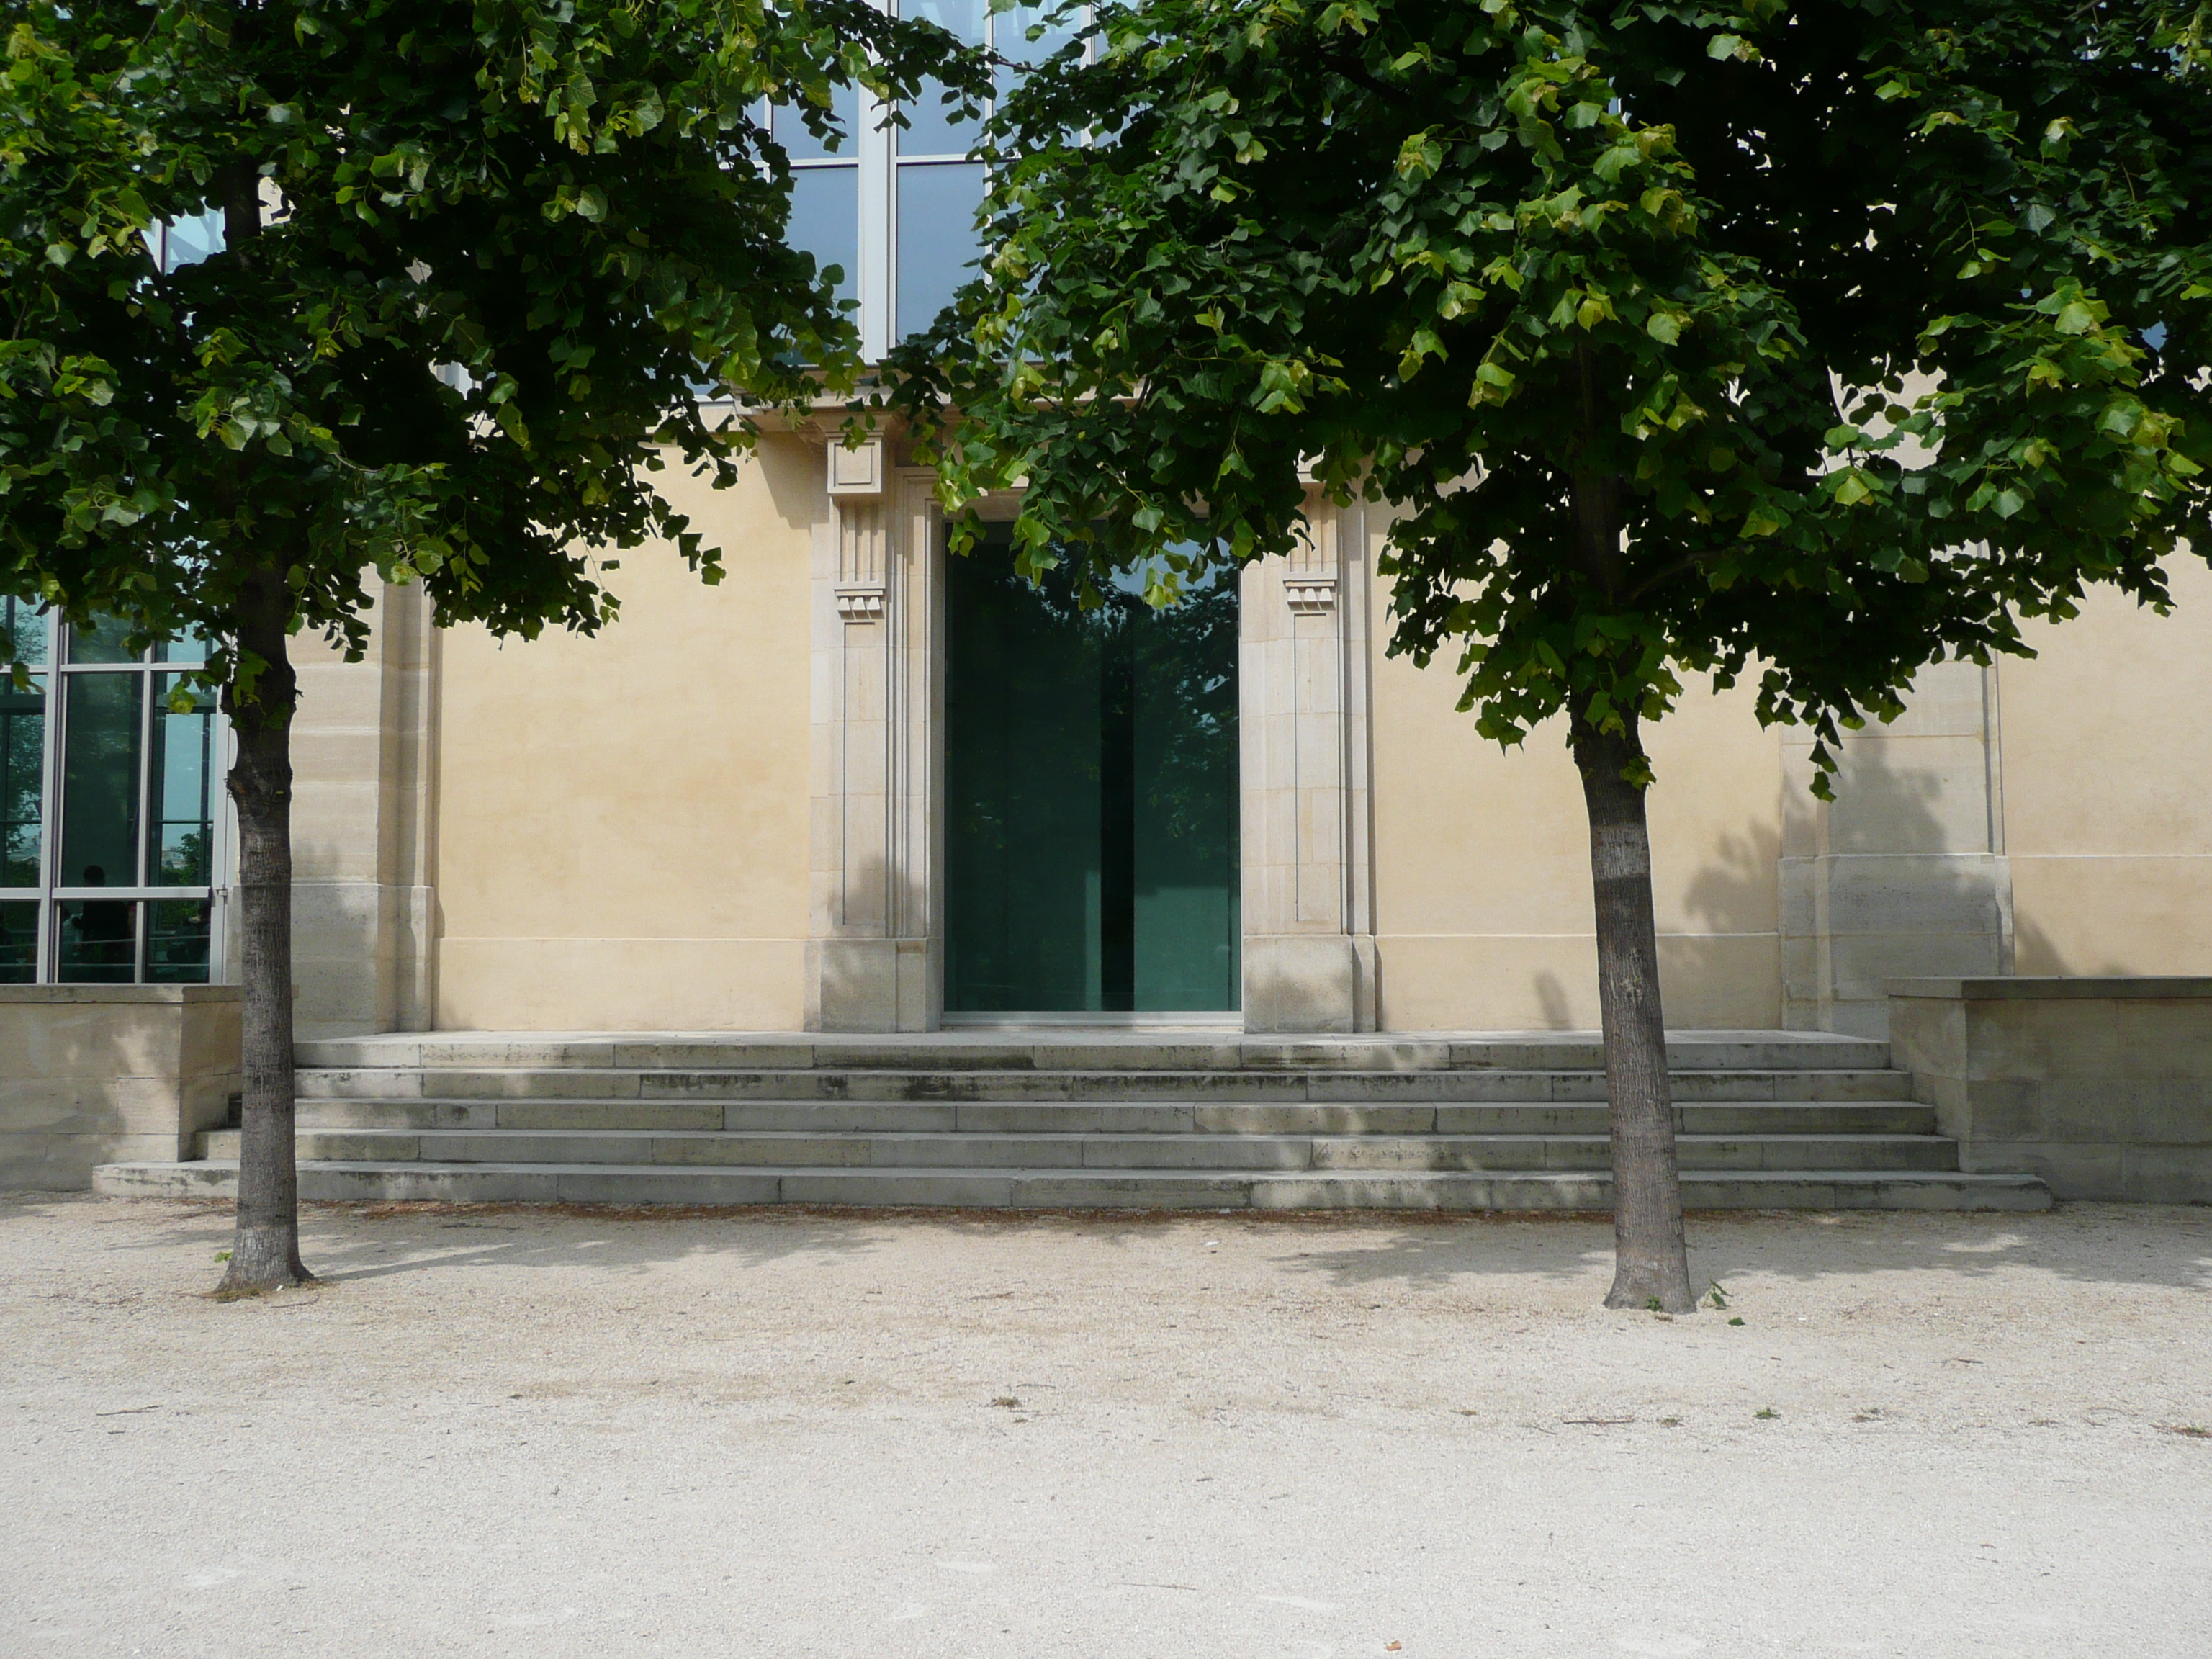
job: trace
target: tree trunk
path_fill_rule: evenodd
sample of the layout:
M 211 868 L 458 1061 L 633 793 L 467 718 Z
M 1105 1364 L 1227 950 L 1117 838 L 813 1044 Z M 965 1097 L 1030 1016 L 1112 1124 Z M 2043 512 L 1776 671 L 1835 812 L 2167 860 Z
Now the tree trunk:
M 297 683 L 287 654 L 291 597 L 281 570 L 264 570 L 252 576 L 241 599 L 235 643 L 241 659 L 249 653 L 264 665 L 244 695 L 234 675 L 223 696 L 237 745 L 227 786 L 236 807 L 240 835 L 236 894 L 243 949 L 242 1125 L 234 1243 L 218 1294 L 247 1293 L 313 1281 L 299 1254 L 293 1028 L 289 738 Z
M 1657 1306 L 1674 1315 L 1693 1311 L 1696 1304 L 1688 1273 L 1657 959 L 1644 787 L 1623 775 L 1642 770 L 1643 754 L 1632 714 L 1625 733 L 1600 732 L 1578 709 L 1572 714 L 1571 744 L 1584 789 L 1590 833 L 1601 1018 L 1609 1097 L 1617 1272 L 1605 1304 L 1617 1309 Z

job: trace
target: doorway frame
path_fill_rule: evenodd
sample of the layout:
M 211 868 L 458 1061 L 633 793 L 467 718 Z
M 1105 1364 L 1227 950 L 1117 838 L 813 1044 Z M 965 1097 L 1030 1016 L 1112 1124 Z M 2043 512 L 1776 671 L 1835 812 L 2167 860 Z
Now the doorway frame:
M 808 1030 L 922 1033 L 944 1028 L 945 526 L 930 469 L 896 465 L 890 445 L 879 438 L 854 448 L 825 441 L 823 506 L 812 533 L 809 923 L 803 1006 Z M 1376 516 L 1364 507 L 1335 508 L 1310 494 L 1309 538 L 1291 555 L 1249 564 L 1239 576 L 1239 798 L 1243 1030 L 1253 1032 L 1348 1032 L 1376 1030 L 1379 968 L 1374 941 L 1371 804 L 1372 579 Z M 1133 1016 L 1131 1024 L 1237 1024 L 1237 1012 Z M 1006 491 L 981 503 L 986 520 L 1012 519 L 1020 497 Z M 993 1023 L 1037 1025 L 1054 1017 L 1010 1012 Z

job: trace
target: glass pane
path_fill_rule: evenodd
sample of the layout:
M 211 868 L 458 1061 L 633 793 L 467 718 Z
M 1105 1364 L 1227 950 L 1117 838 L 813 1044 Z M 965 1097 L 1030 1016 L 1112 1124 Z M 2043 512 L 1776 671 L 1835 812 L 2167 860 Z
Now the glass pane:
M 859 131 L 859 90 L 851 87 L 832 88 L 830 111 L 837 125 L 837 147 L 834 150 L 808 131 L 803 114 L 790 105 L 774 106 L 771 111 L 771 132 L 790 159 L 797 161 L 834 155 L 850 161 L 856 155 Z
M 945 88 L 935 80 L 927 79 L 918 87 L 916 99 L 904 108 L 909 125 L 897 134 L 897 148 L 902 155 L 965 155 L 979 131 L 975 122 L 955 119 L 956 105 L 948 108 L 942 101 Z M 987 0 L 902 0 L 900 9 L 902 15 L 938 24 L 966 45 L 978 46 L 985 44 L 988 12 Z
M 167 271 L 204 261 L 225 246 L 223 219 L 220 211 L 211 211 L 165 223 L 161 228 L 162 244 L 159 252 L 163 269 Z
M 121 900 L 63 901 L 58 907 L 61 914 L 55 979 L 63 983 L 135 983 L 137 903 Z
M 29 667 L 45 666 L 48 659 L 48 623 L 45 611 L 24 601 L 12 599 L 0 601 L 0 647 L 4 647 L 7 662 L 19 662 Z
M 36 978 L 37 932 L 40 905 L 34 901 L 0 902 L 0 983 L 32 983 Z
M 61 887 L 135 886 L 138 883 L 137 865 L 141 700 L 147 676 L 130 673 L 67 676 L 66 704 L 64 733 L 61 866 L 55 876 Z
M 131 625 L 115 618 L 101 618 L 88 628 L 70 628 L 68 659 L 72 663 L 127 663 L 139 660 L 139 654 L 128 650 L 125 645 Z
M 1013 63 L 1032 64 L 1043 62 L 1080 33 L 1085 21 L 1082 10 L 1062 11 L 1053 4 L 1034 6 L 1018 4 L 994 18 L 993 46 L 995 54 Z M 1042 31 L 1034 41 L 1029 38 L 1031 30 Z
M 981 244 L 973 218 L 983 196 L 985 168 L 980 164 L 902 165 L 896 169 L 899 192 L 896 313 L 900 337 L 923 331 L 951 301 L 956 289 L 979 274 L 968 264 L 977 258 Z
M 43 811 L 44 746 L 46 718 L 45 676 L 34 677 L 29 691 L 15 690 L 11 678 L 0 677 L 0 887 L 31 887 L 40 884 Z
M 1063 572 L 1049 572 L 1038 589 L 1013 571 L 1010 545 L 1000 537 L 948 563 L 948 646 L 946 690 L 947 945 L 945 1006 L 949 1011 L 1082 1011 L 1105 1007 L 1100 933 L 1102 865 L 1099 698 L 1104 644 L 1102 613 L 1081 614 Z
M 947 1009 L 956 1012 L 1234 1010 L 1241 1001 L 1235 577 L 1229 574 L 1191 582 L 1178 606 L 1155 612 L 1124 582 L 1087 614 L 1077 606 L 1073 580 L 1056 569 L 1034 587 L 1015 574 L 1003 533 L 948 567 L 947 773 Z
M 215 705 L 213 695 L 203 690 L 193 690 L 194 711 L 179 714 L 168 707 L 168 698 L 184 683 L 181 675 L 162 675 L 155 684 L 149 764 L 152 814 L 148 828 L 148 886 L 202 886 L 210 884 L 212 823 L 211 790 L 216 759 L 212 750 Z
M 204 983 L 209 976 L 211 903 L 204 900 L 155 901 L 149 905 L 146 980 L 151 983 Z
M 793 173 L 793 192 L 787 237 L 791 246 L 814 255 L 818 270 L 837 266 L 842 274 L 835 289 L 839 299 L 852 299 L 857 295 L 859 234 L 858 170 L 854 167 L 805 168 Z
M 1210 571 L 1194 582 L 1186 578 L 1182 603 L 1158 612 L 1136 603 L 1132 678 L 1132 964 L 1135 1009 L 1227 1010 L 1241 1004 L 1237 642 L 1238 617 L 1233 571 Z
M 182 664 L 204 664 L 209 656 L 209 643 L 197 634 L 186 633 L 182 637 L 155 647 L 153 655 L 156 661 Z

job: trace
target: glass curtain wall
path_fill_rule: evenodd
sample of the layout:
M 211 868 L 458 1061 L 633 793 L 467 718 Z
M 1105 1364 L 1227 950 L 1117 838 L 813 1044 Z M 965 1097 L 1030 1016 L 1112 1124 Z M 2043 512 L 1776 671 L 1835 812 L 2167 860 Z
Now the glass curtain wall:
M 1126 577 L 1087 611 L 1063 568 L 1033 585 L 1013 570 L 1012 547 L 1002 536 L 948 563 L 946 683 L 946 1012 L 1133 1012 L 1234 1011 L 1241 1002 L 1236 587 L 1230 574 L 1194 586 L 1177 606 L 1156 611 L 1141 599 L 1142 576 Z
M 205 660 L 204 644 L 181 641 L 137 655 L 128 652 L 120 623 L 72 630 L 13 600 L 3 614 L 13 658 L 30 670 L 28 689 L 0 689 L 0 981 L 106 983 L 205 982 L 211 975 L 217 860 L 216 791 L 222 762 L 219 716 L 210 694 L 185 689 L 180 669 Z

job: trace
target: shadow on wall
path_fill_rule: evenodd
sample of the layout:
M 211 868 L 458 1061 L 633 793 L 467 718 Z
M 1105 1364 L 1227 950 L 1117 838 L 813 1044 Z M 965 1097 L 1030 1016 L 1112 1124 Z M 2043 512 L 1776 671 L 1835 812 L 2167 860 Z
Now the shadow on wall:
M 2020 953 L 2047 960 L 2050 943 L 2014 917 L 2010 877 L 1978 736 L 1863 735 L 1845 740 L 1832 803 L 1813 797 L 1808 747 L 1793 743 L 1784 749 L 1783 836 L 1777 854 L 1784 1023 L 1791 1028 L 1831 1030 L 1879 1038 L 1887 1032 L 1887 983 L 1903 978 L 1997 975 L 2011 973 Z M 1711 886 L 1721 905 L 1738 873 L 1717 872 Z

